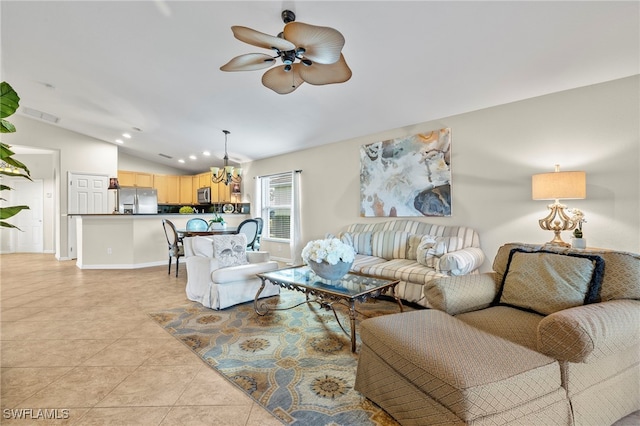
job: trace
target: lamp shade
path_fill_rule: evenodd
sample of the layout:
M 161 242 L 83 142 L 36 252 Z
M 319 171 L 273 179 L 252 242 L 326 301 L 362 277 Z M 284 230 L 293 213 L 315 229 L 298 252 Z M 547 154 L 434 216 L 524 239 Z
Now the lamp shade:
M 586 198 L 586 173 L 582 171 L 554 171 L 556 172 L 537 174 L 532 176 L 532 200 L 538 200 L 576 199 L 582 199 Z

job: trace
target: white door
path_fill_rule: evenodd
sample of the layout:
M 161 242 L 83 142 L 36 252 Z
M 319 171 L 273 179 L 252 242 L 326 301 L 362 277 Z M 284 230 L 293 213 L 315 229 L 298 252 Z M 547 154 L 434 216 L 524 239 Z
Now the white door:
M 71 260 L 77 258 L 76 218 L 71 215 L 78 214 L 101 214 L 108 213 L 108 176 L 68 172 L 68 206 L 67 210 L 68 216 L 68 256 Z
M 40 178 L 32 181 L 24 179 L 12 179 L 9 185 L 12 189 L 10 192 L 11 205 L 27 205 L 30 209 L 23 210 L 19 213 L 11 218 L 9 221 L 21 230 L 11 230 L 11 252 L 18 252 L 43 253 L 43 247 L 44 236 L 43 225 L 43 182 Z
M 108 213 L 108 200 L 107 196 L 108 190 L 108 175 L 95 175 L 75 173 L 69 172 L 68 181 L 68 214 L 99 214 Z

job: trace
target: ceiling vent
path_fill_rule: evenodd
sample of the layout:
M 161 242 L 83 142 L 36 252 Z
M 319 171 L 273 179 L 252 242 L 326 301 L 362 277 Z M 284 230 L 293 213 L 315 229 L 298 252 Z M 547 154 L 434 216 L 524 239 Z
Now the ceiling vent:
M 59 117 L 37 110 L 36 110 L 32 108 L 26 107 L 22 109 L 22 112 L 27 115 L 55 124 L 59 122 Z
M 158 155 L 165 158 L 170 159 L 174 158 L 173 157 L 165 154 L 159 153 Z

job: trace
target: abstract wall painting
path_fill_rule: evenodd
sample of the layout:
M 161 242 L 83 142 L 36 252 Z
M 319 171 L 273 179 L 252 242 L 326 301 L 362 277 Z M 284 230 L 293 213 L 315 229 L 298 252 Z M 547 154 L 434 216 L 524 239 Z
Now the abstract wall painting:
M 451 131 L 448 127 L 435 131 L 363 145 L 360 150 L 360 179 L 361 201 L 360 216 L 366 217 L 451 216 Z

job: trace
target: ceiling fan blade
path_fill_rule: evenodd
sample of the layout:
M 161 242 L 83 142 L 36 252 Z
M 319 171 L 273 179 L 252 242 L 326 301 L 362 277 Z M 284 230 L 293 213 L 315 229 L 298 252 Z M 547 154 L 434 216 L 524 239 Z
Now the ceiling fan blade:
M 263 69 L 269 67 L 275 63 L 275 59 L 267 54 L 255 53 L 249 53 L 251 54 L 246 54 L 235 57 L 226 64 L 220 67 L 220 70 L 225 71 L 249 71 Z
M 301 47 L 305 49 L 304 57 L 308 58 L 314 62 L 324 64 L 331 64 L 337 62 L 340 58 L 341 51 L 345 43 L 345 39 L 341 33 L 333 28 L 316 26 L 298 22 L 291 22 L 284 27 L 284 38 L 294 43 L 297 47 Z
M 234 35 L 237 39 L 244 42 L 258 47 L 262 47 L 268 49 L 276 48 L 281 51 L 295 50 L 295 45 L 287 40 L 260 32 L 243 26 L 232 26 L 231 28 Z
M 332 64 L 323 64 L 315 63 L 310 66 L 301 66 L 299 69 L 299 73 L 301 78 L 308 83 L 314 85 L 322 85 L 336 83 L 341 83 L 345 82 L 351 78 L 352 72 L 348 66 L 342 54 L 341 53 L 339 60 Z
M 288 72 L 284 71 L 285 67 L 284 65 L 273 68 L 264 73 L 262 80 L 263 85 L 279 94 L 287 94 L 292 92 L 305 82 L 301 77 L 299 72 L 301 68 L 300 64 L 292 64 L 292 69 Z

